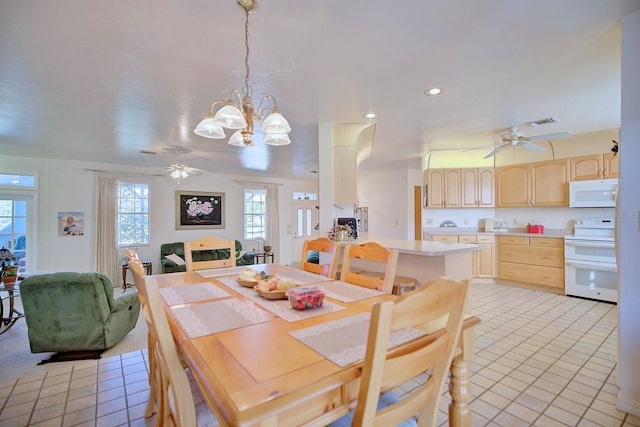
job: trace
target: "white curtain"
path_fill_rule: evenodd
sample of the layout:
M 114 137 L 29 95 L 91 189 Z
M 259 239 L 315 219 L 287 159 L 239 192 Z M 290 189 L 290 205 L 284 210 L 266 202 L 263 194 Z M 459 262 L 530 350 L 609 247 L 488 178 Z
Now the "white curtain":
M 96 246 L 95 250 L 96 258 L 96 271 L 106 274 L 111 280 L 114 286 L 118 286 L 122 276 L 121 263 L 119 259 L 117 243 L 117 201 L 119 184 L 116 176 L 111 174 L 101 173 L 96 173 L 96 186 L 95 190 L 96 200 Z
M 279 246 L 279 221 L 278 198 L 278 184 L 264 184 L 267 192 L 266 199 L 267 200 L 266 215 L 267 222 L 266 227 L 266 240 L 267 244 L 272 246 L 272 251 L 275 255 L 274 262 L 278 262 Z

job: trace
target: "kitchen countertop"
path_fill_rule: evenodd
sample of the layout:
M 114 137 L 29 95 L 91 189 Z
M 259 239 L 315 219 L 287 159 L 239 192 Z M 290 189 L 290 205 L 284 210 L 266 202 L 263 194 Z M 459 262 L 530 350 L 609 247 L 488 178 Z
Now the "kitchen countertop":
M 433 235 L 434 234 L 445 234 L 468 235 L 493 235 L 498 236 L 502 235 L 534 237 L 542 237 L 561 238 L 567 235 L 573 234 L 573 231 L 569 229 L 545 229 L 544 234 L 531 233 L 527 233 L 525 228 L 511 228 L 503 232 L 489 232 L 473 227 L 425 227 L 423 230 L 423 234 Z
M 358 239 L 339 243 L 344 244 L 361 244 L 370 241 L 376 242 L 385 247 L 391 249 L 396 249 L 401 253 L 434 257 L 469 252 L 481 249 L 486 246 L 479 244 L 453 243 L 447 243 L 428 241 L 424 241 L 381 238 L 374 235 L 362 233 Z

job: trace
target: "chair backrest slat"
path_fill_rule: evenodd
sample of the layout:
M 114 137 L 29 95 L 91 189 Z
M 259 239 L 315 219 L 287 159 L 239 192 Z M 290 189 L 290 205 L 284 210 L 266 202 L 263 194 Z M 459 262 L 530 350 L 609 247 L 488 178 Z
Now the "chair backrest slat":
M 388 249 L 374 242 L 368 242 L 360 245 L 349 245 L 344 248 L 344 253 L 342 263 L 340 280 L 361 286 L 379 290 L 384 292 L 391 293 L 396 273 L 398 258 L 398 251 Z M 383 264 L 384 268 L 384 274 L 382 278 L 363 274 L 357 274 L 351 271 L 351 265 L 353 259 L 356 259 Z
M 406 294 L 394 301 L 387 301 L 374 304 L 370 324 L 365 358 L 357 406 L 355 412 L 353 426 L 383 426 L 398 425 L 418 412 L 419 426 L 435 426 L 437 421 L 437 406 L 447 374 L 460 339 L 469 287 L 469 280 L 459 282 L 443 277 L 432 280 L 415 291 Z M 387 351 L 388 343 L 391 331 L 408 327 L 419 328 L 430 322 L 440 320 L 446 315 L 446 325 L 442 331 L 419 339 L 406 345 L 402 351 Z M 424 373 L 430 369 L 430 377 L 425 383 L 397 402 L 380 410 L 376 409 L 381 392 L 392 389 Z
M 306 271 L 334 278 L 337 266 L 338 258 L 338 246 L 332 241 L 325 237 L 315 239 L 313 240 L 304 240 L 300 263 L 300 269 Z M 317 264 L 307 261 L 310 251 L 317 251 L 321 258 L 323 253 L 330 256 L 330 260 L 329 264 Z
M 231 240 L 208 236 L 198 239 L 184 242 L 184 248 L 186 267 L 186 271 L 191 271 L 227 267 L 232 267 L 236 266 L 235 247 L 235 240 Z M 215 251 L 218 250 L 229 250 L 229 258 L 214 260 L 194 261 L 193 256 L 193 251 Z

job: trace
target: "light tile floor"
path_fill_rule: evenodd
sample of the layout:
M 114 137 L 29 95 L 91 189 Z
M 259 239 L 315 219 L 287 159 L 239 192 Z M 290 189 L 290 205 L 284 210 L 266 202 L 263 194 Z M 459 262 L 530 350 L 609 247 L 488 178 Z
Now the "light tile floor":
M 472 312 L 483 320 L 476 328 L 476 353 L 472 365 L 472 400 L 473 426 L 526 426 L 640 426 L 640 418 L 616 410 L 616 359 L 617 305 L 496 284 L 474 283 L 472 287 Z M 137 351 L 118 356 L 51 367 L 46 373 L 24 376 L 17 380 L 0 384 L 0 425 L 8 427 L 35 426 L 151 426 L 155 419 L 143 419 L 148 396 L 147 365 L 147 351 Z M 446 426 L 448 393 L 444 393 L 440 406 L 439 423 Z M 413 381 L 402 386 L 403 392 L 411 392 L 420 382 Z

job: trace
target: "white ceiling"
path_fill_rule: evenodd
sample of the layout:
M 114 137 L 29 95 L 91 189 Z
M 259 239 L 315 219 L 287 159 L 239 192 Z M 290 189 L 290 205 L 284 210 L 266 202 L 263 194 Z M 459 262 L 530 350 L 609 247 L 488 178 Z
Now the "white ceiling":
M 0 153 L 159 167 L 159 172 L 176 160 L 176 147 L 191 150 L 180 159 L 191 166 L 214 172 L 310 179 L 318 177 L 309 171 L 318 169 L 318 123 L 366 123 L 363 114 L 374 110 L 378 115 L 372 155 L 361 168 L 420 166 L 420 158 L 431 149 L 462 148 L 498 143 L 502 129 L 519 125 L 528 136 L 567 131 L 576 134 L 620 127 L 620 15 L 640 7 L 640 0 L 415 0 L 401 1 L 327 0 L 262 0 L 259 9 L 250 15 L 250 80 L 256 104 L 263 95 L 272 94 L 293 128 L 291 146 L 271 147 L 258 142 L 254 147 L 240 148 L 194 135 L 192 131 L 216 99 L 226 98 L 232 88 L 241 89 L 244 82 L 244 12 L 233 0 L 137 1 L 56 0 L 0 1 Z M 537 128 L 529 127 L 523 123 L 555 115 L 561 122 Z M 443 86 L 445 94 L 427 98 L 422 92 L 433 86 Z M 140 150 L 154 151 L 157 155 L 139 154 Z M 489 149 L 476 151 L 482 157 Z

